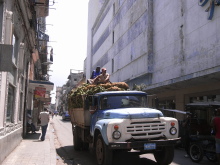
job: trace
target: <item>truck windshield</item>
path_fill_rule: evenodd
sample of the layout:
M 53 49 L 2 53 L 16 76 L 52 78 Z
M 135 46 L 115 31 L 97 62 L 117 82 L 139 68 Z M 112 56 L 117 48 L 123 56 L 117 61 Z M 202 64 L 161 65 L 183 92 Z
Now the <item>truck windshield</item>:
M 137 107 L 138 108 L 143 107 L 147 107 L 147 97 L 142 95 L 132 95 L 124 96 L 126 95 L 120 96 L 114 96 L 110 95 L 112 96 L 105 96 L 100 99 L 100 109 L 109 109 L 126 108 L 133 108 Z

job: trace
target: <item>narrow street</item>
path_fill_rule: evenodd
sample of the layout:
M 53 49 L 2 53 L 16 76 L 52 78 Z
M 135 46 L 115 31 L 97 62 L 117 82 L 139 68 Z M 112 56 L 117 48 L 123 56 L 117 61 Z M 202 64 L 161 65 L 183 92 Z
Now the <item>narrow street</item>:
M 57 165 L 96 165 L 96 163 L 94 151 L 93 152 L 91 148 L 89 151 L 74 151 L 73 146 L 72 126 L 70 121 L 63 121 L 61 116 L 54 116 L 53 120 L 52 125 L 54 130 L 55 144 L 57 155 Z M 144 154 L 139 156 L 136 152 L 122 153 L 124 152 L 118 152 L 115 154 L 114 165 L 125 165 L 123 164 L 130 165 L 136 164 L 139 165 L 158 165 L 155 161 L 154 156 L 151 154 Z M 171 165 L 199 165 L 197 164 L 199 163 L 194 163 L 189 159 L 191 158 L 186 158 L 184 157 L 185 153 L 184 149 L 176 149 L 175 152 L 175 157 Z M 209 161 L 204 157 L 205 158 L 198 164 L 202 165 L 215 165 L 215 163 Z

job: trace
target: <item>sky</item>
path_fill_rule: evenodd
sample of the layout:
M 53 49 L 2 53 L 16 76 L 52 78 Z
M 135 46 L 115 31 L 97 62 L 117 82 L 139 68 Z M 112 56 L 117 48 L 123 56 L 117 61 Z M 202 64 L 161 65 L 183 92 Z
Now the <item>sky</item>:
M 48 43 L 49 47 L 48 48 L 48 53 L 52 46 L 53 48 L 53 63 L 50 67 L 50 71 L 49 73 L 50 77 L 50 81 L 54 83 L 54 90 L 50 93 L 52 93 L 52 103 L 56 102 L 55 101 L 56 86 L 63 86 L 67 82 L 67 78 L 70 73 L 70 69 L 83 70 L 84 61 L 86 57 L 87 49 L 87 36 L 88 8 L 88 4 L 89 0 L 54 0 L 55 4 L 52 6 L 48 6 L 50 7 L 49 11 L 49 15 L 46 19 L 46 31 L 45 33 L 49 35 L 50 40 Z M 52 5 L 54 1 L 50 0 L 50 5 Z

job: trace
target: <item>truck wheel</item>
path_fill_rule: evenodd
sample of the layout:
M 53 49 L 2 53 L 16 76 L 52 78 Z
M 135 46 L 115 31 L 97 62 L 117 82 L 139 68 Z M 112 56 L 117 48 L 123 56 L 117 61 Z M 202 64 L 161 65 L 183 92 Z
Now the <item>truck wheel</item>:
M 165 146 L 167 147 L 162 147 L 162 150 L 158 151 L 156 151 L 154 152 L 154 156 L 156 160 L 159 165 L 166 165 L 170 164 L 173 160 L 174 156 L 174 147 L 172 146 Z
M 201 161 L 202 160 L 204 155 L 203 150 L 200 144 L 196 143 L 191 143 L 193 144 L 190 144 L 189 150 L 189 154 L 190 158 L 192 161 L 197 163 Z
M 82 142 L 79 136 L 78 137 L 79 131 L 80 128 L 76 126 L 74 130 L 73 131 L 73 140 L 74 148 L 77 152 L 78 151 L 80 150 L 82 146 Z
M 95 149 L 97 162 L 98 165 L 112 165 L 112 161 L 113 157 L 112 150 L 109 150 L 107 146 L 103 140 L 102 136 L 101 135 L 100 133 L 97 137 L 95 145 Z

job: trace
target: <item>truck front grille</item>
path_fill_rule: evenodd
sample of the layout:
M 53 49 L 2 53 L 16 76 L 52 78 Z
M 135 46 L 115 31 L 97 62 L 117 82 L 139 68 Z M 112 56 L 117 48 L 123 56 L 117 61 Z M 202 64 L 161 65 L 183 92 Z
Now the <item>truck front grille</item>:
M 132 138 L 137 139 L 155 138 L 158 137 L 162 136 L 164 131 L 165 131 L 165 122 L 161 122 L 160 120 L 156 121 L 155 120 L 151 121 L 132 121 L 129 126 L 126 127 L 126 132 L 129 134 L 131 134 Z

